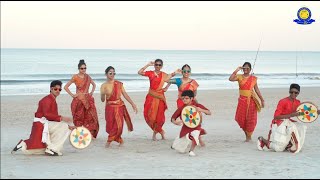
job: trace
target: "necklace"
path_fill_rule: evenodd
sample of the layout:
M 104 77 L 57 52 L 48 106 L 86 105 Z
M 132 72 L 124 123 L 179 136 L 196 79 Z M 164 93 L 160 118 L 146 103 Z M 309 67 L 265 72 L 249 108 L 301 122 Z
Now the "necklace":
M 243 74 L 243 77 L 246 78 L 250 77 L 250 75 L 246 76 Z

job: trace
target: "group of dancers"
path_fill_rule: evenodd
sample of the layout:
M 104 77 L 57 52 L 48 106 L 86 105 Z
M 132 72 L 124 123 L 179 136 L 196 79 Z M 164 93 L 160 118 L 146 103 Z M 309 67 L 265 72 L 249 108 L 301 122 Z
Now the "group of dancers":
M 71 105 L 72 117 L 68 117 L 59 115 L 56 100 L 62 90 L 62 82 L 59 80 L 52 81 L 50 85 L 50 94 L 41 99 L 38 105 L 29 139 L 25 140 L 21 139 L 11 152 L 13 153 L 21 149 L 24 154 L 46 154 L 52 156 L 61 156 L 64 142 L 68 138 L 70 131 L 77 127 L 82 126 L 88 129 L 92 135 L 93 139 L 97 138 L 99 130 L 99 122 L 93 94 L 95 90 L 96 85 L 92 78 L 85 72 L 87 67 L 84 60 L 80 60 L 78 67 L 79 73 L 73 75 L 64 87 L 65 91 L 73 98 Z M 206 146 L 201 137 L 207 133 L 199 124 L 196 128 L 187 127 L 181 120 L 181 112 L 184 107 L 191 105 L 195 107 L 198 113 L 203 113 L 210 116 L 213 113 L 203 105 L 199 103 L 196 97 L 198 85 L 197 81 L 191 78 L 191 67 L 187 64 L 169 74 L 162 72 L 163 62 L 160 58 L 150 62 L 138 71 L 139 75 L 149 77 L 150 85 L 145 101 L 143 114 L 146 122 L 152 131 L 152 140 L 157 141 L 157 134 L 160 134 L 162 139 L 165 139 L 165 132 L 162 128 L 165 122 L 165 112 L 167 108 L 165 93 L 171 84 L 176 84 L 178 88 L 177 109 L 171 117 L 171 122 L 176 125 L 182 126 L 179 136 L 174 141 L 171 148 L 181 152 L 189 152 L 189 156 L 196 156 L 194 150 L 197 145 Z M 277 151 L 282 151 L 287 150 L 291 152 L 299 152 L 303 144 L 306 130 L 305 126 L 298 123 L 290 118 L 300 115 L 295 111 L 300 102 L 297 98 L 300 92 L 300 86 L 297 84 L 291 84 L 289 90 L 289 96 L 280 100 L 277 107 L 271 125 L 267 140 L 260 135 L 257 141 L 257 146 L 260 151 L 265 148 Z M 113 141 L 117 142 L 121 146 L 124 142 L 121 136 L 123 131 L 124 121 L 129 131 L 133 131 L 133 124 L 125 104 L 121 97 L 122 96 L 130 103 L 135 113 L 139 112 L 137 107 L 125 90 L 122 82 L 115 79 L 116 72 L 114 67 L 110 66 L 105 69 L 106 81 L 100 87 L 101 102 L 105 102 L 105 110 L 106 130 L 108 137 L 105 147 L 109 147 Z M 257 114 L 264 106 L 264 100 L 258 87 L 257 81 L 257 77 L 251 74 L 251 63 L 245 62 L 243 66 L 239 66 L 231 75 L 229 81 L 237 81 L 239 85 L 239 93 L 238 104 L 235 117 L 236 121 L 243 130 L 245 134 L 245 142 L 253 141 L 251 138 L 257 123 Z M 68 88 L 73 82 L 76 86 L 76 93 L 72 93 Z M 177 74 L 182 74 L 182 78 L 172 78 Z M 146 70 L 149 66 L 154 66 L 154 70 Z M 237 74 L 241 69 L 244 74 Z M 91 91 L 89 92 L 90 85 L 92 85 Z

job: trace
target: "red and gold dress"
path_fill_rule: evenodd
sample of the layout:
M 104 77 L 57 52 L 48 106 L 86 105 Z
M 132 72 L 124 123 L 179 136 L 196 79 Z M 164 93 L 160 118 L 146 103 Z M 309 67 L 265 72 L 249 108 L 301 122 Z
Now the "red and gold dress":
M 110 90 L 111 94 L 106 94 L 105 118 L 106 122 L 106 132 L 109 134 L 107 142 L 112 143 L 110 142 L 115 141 L 119 143 L 122 143 L 123 141 L 121 137 L 123 130 L 124 121 L 126 122 L 128 129 L 128 131 L 133 131 L 133 127 L 130 116 L 124 103 L 121 98 L 122 91 L 123 87 L 123 83 L 115 80 L 112 87 L 101 87 L 104 88 L 112 88 L 112 90 Z M 100 92 L 103 93 L 107 93 L 105 92 Z
M 71 108 L 73 119 L 74 125 L 78 127 L 83 126 L 89 130 L 94 138 L 96 138 L 99 130 L 99 126 L 98 117 L 97 113 L 93 96 L 92 96 L 88 93 L 90 85 L 91 80 L 92 80 L 90 76 L 86 74 L 85 73 L 84 78 L 78 77 L 80 76 L 74 75 L 72 78 L 72 82 L 74 82 L 76 86 L 76 91 L 78 95 L 75 99 L 74 97 L 71 104 Z
M 144 75 L 145 76 L 149 77 L 150 85 L 149 91 L 147 95 L 146 94 L 146 99 L 144 105 L 144 117 L 147 123 L 152 130 L 156 133 L 160 133 L 163 131 L 162 126 L 164 125 L 165 119 L 165 111 L 167 108 L 166 100 L 163 89 L 162 88 L 166 79 L 168 75 L 166 73 L 162 72 L 161 71 L 159 75 L 156 75 L 154 71 L 146 71 Z
M 254 90 L 254 87 L 257 82 L 257 77 L 251 75 L 251 76 L 247 77 L 247 78 L 242 75 L 237 75 L 237 79 L 239 84 L 239 91 L 240 95 L 238 99 L 238 104 L 236 112 L 235 119 L 239 125 L 249 136 L 252 135 L 257 123 L 257 112 L 261 110 L 261 107 L 258 96 Z

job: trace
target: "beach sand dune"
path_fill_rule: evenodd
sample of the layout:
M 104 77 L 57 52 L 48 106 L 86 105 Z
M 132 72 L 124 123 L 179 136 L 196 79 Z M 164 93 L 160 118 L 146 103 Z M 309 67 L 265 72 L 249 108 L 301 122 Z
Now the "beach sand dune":
M 181 126 L 176 126 L 170 122 L 170 117 L 176 109 L 177 91 L 170 91 L 166 93 L 168 106 L 164 128 L 167 140 L 151 141 L 152 131 L 147 125 L 143 117 L 143 106 L 146 92 L 136 92 L 128 93 L 137 106 L 139 111 L 137 115 L 133 114 L 132 107 L 126 102 L 128 110 L 131 116 L 135 130 L 129 134 L 125 125 L 123 135 L 125 144 L 121 148 L 115 143 L 108 149 L 104 148 L 107 137 L 105 130 L 104 109 L 105 105 L 100 100 L 99 94 L 94 95 L 100 123 L 100 131 L 96 140 L 92 141 L 89 147 L 81 150 L 73 148 L 67 140 L 64 147 L 64 155 L 59 157 L 50 157 L 43 155 L 23 155 L 20 151 L 11 156 L 10 152 L 20 139 L 25 139 L 29 137 L 35 110 L 36 112 L 38 101 L 45 95 L 29 96 L 1 96 L 1 178 L 320 178 L 319 168 L 320 164 L 320 118 L 314 122 L 307 124 L 307 130 L 305 144 L 300 153 L 294 154 L 287 152 L 267 152 L 259 151 L 256 147 L 257 136 L 267 136 L 273 115 L 278 102 L 282 98 L 288 96 L 288 88 L 275 88 L 271 89 L 260 89 L 267 105 L 258 116 L 258 123 L 254 133 L 252 142 L 244 143 L 245 136 L 234 119 L 237 104 L 238 90 L 214 90 L 198 91 L 198 101 L 213 112 L 213 116 L 204 116 L 203 127 L 209 133 L 203 137 L 206 147 L 197 147 L 195 152 L 198 156 L 190 157 L 186 154 L 181 154 L 170 148 L 173 141 L 180 131 Z M 311 101 L 320 107 L 320 94 L 319 87 L 302 87 L 298 98 L 302 101 Z M 60 95 L 57 99 L 59 114 L 71 116 L 70 105 L 72 99 L 67 95 Z

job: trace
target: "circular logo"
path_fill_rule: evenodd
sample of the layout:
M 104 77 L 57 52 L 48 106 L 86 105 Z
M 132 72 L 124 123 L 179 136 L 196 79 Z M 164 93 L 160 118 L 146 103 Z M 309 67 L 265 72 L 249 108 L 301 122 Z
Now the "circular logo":
M 298 10 L 297 15 L 300 20 L 307 21 L 311 18 L 311 12 L 307 7 L 303 7 Z

